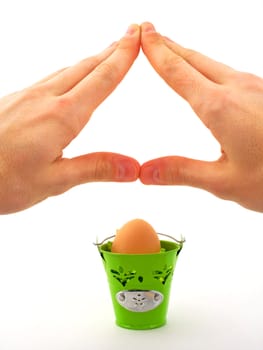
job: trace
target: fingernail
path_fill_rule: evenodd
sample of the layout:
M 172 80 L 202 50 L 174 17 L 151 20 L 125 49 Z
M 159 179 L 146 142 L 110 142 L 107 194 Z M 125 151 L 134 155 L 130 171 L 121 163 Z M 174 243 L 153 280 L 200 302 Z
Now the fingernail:
M 127 30 L 125 35 L 127 36 L 131 36 L 135 33 L 136 33 L 138 29 L 138 25 L 134 24 L 133 24 L 129 26 Z
M 160 173 L 159 168 L 156 167 L 152 165 L 149 165 L 142 168 L 144 170 L 141 172 L 141 176 L 142 178 L 144 183 L 149 184 L 159 184 L 160 182 Z
M 154 26 L 152 25 L 154 24 L 148 23 L 144 23 L 142 26 L 142 31 L 145 32 L 154 32 L 156 31 Z
M 135 162 L 130 160 L 124 159 L 120 159 L 122 160 L 119 160 L 118 168 L 118 172 L 117 177 L 119 181 L 134 181 L 138 178 L 139 174 L 139 164 L 133 163 Z

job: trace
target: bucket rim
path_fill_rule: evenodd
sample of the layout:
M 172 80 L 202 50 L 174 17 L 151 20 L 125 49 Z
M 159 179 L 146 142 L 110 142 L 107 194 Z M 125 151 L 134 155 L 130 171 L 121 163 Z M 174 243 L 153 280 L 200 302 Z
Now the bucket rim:
M 185 237 L 181 235 L 181 239 L 179 240 L 172 236 L 167 234 L 162 233 L 158 232 L 160 233 L 157 232 L 157 235 L 160 235 L 171 239 L 177 243 L 177 244 L 182 245 L 186 242 L 186 241 Z M 102 246 L 103 244 L 116 236 L 117 235 L 113 235 L 109 236 L 104 239 L 100 242 L 96 241 L 98 242 L 93 242 L 93 246 L 94 245 L 98 247 Z
M 117 257 L 121 257 L 123 256 L 132 258 L 133 257 L 139 258 L 144 257 L 150 258 L 152 256 L 156 256 L 170 254 L 174 252 L 174 251 L 177 252 L 177 256 L 179 254 L 183 247 L 183 243 L 179 243 L 166 240 L 160 240 L 161 246 L 161 250 L 157 252 L 153 253 L 128 253 L 130 254 L 124 253 L 111 252 L 111 247 L 112 241 L 108 241 L 99 246 L 98 244 L 97 248 L 100 253 L 100 254 L 113 256 Z

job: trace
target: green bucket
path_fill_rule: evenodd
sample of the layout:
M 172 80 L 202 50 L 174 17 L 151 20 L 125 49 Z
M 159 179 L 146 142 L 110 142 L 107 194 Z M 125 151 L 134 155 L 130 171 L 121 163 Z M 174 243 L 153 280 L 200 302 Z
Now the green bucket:
M 170 292 L 173 274 L 175 267 L 178 255 L 182 249 L 184 240 L 174 242 L 161 240 L 161 252 L 152 254 L 126 254 L 112 253 L 111 248 L 112 242 L 97 244 L 104 266 L 107 276 L 117 325 L 124 328 L 144 330 L 160 327 L 166 324 Z

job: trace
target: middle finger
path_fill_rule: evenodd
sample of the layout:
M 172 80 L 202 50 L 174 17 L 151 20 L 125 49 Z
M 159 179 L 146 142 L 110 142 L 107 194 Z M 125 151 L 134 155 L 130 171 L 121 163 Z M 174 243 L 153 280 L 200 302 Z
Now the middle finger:
M 118 42 L 114 42 L 114 43 L 97 55 L 87 58 L 74 65 L 63 70 L 49 79 L 43 82 L 53 94 L 58 96 L 64 94 L 70 90 L 80 82 L 84 78 L 91 72 L 102 62 L 109 57 L 116 48 Z
M 142 48 L 144 53 L 155 70 L 166 82 L 171 88 L 186 100 L 193 106 L 211 91 L 218 87 L 218 85 L 208 79 L 196 69 L 192 66 L 183 58 L 166 45 L 165 39 L 160 34 L 156 32 L 153 26 L 149 23 L 145 23 L 141 25 L 142 31 Z
M 206 77 L 216 83 L 222 84 L 228 81 L 232 76 L 235 70 L 228 66 L 222 63 L 216 61 L 196 51 L 191 49 L 187 49 L 174 42 L 170 39 L 164 36 L 165 43 L 173 52 L 181 57 L 193 67 Z

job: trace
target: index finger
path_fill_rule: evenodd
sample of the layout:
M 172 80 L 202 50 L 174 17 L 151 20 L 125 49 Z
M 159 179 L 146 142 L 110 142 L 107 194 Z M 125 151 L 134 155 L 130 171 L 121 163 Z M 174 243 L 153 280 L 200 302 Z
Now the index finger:
M 179 55 L 166 45 L 166 41 L 160 34 L 156 32 L 153 26 L 149 23 L 143 23 L 141 26 L 141 38 L 142 48 L 144 53 L 153 67 L 161 77 L 165 80 L 168 85 L 193 106 L 194 106 L 196 102 L 203 98 L 209 91 L 216 88 L 218 85 L 208 79 L 196 69 L 187 62 L 183 57 Z
M 96 68 L 69 91 L 65 95 L 69 96 L 74 106 L 78 105 L 79 111 L 79 115 L 81 124 L 84 125 L 91 114 L 96 108 L 117 86 L 121 81 L 132 65 L 139 52 L 140 46 L 140 27 L 137 25 L 131 25 L 129 28 L 125 36 L 120 41 L 111 55 L 99 64 Z
M 193 67 L 206 77 L 211 80 L 218 84 L 223 84 L 230 80 L 235 72 L 235 70 L 228 66 L 220 62 L 214 60 L 196 51 L 191 49 L 187 49 L 174 42 L 170 38 L 164 37 L 166 45 L 175 53 L 180 56 Z

